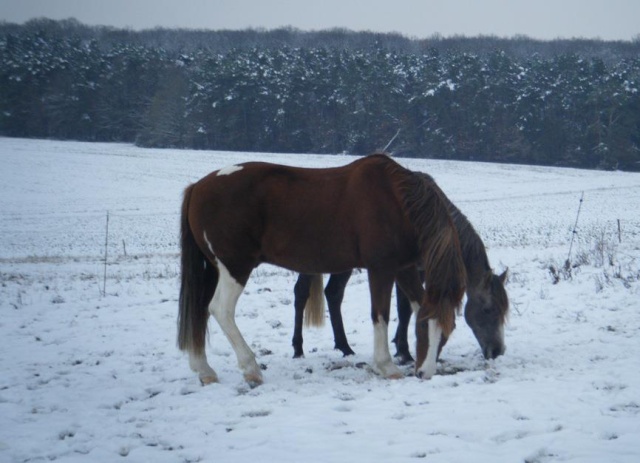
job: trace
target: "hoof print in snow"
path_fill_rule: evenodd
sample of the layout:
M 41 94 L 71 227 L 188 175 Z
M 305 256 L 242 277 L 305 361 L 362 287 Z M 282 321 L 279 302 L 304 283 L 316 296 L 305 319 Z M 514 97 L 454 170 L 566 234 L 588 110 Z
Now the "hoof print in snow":
M 270 415 L 272 411 L 266 410 L 256 410 L 254 411 L 250 411 L 246 412 L 241 415 L 243 417 L 253 418 L 258 417 L 265 417 Z

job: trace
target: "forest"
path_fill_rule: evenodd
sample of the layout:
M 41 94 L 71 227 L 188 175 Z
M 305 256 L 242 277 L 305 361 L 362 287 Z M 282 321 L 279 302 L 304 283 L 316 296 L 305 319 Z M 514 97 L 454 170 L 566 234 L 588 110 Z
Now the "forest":
M 141 31 L 84 25 L 73 19 L 59 21 L 40 19 L 21 24 L 0 23 L 0 136 L 136 143 L 140 146 L 262 152 L 367 154 L 383 148 L 399 156 L 640 171 L 640 40 L 616 42 L 583 39 L 539 41 L 525 37 L 433 37 L 419 40 L 396 34 L 335 30 L 305 32 L 294 29 L 223 31 L 157 29 Z

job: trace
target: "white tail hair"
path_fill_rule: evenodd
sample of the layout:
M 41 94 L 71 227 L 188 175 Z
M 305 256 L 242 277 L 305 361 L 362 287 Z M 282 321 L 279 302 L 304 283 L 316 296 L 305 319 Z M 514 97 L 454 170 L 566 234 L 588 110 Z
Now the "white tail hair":
M 324 284 L 322 274 L 317 274 L 312 276 L 312 280 L 310 288 L 309 296 L 304 309 L 304 314 L 305 326 L 310 327 L 320 327 L 324 325 L 325 319 Z

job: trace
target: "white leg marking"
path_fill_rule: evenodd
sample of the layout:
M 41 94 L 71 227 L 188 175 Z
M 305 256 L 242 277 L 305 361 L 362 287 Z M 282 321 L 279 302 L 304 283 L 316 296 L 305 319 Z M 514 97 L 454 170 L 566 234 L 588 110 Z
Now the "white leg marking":
M 243 169 L 243 166 L 233 165 L 222 168 L 218 171 L 217 176 L 221 176 L 230 175 L 234 173 Z
M 203 351 L 203 354 L 198 356 L 190 352 L 189 355 L 189 364 L 192 370 L 198 373 L 199 378 L 203 385 L 218 382 L 218 378 L 216 372 L 212 369 L 208 363 L 207 358 L 205 353 Z
M 215 254 L 213 250 L 212 246 L 207 236 L 206 231 L 204 231 L 203 234 L 204 239 L 206 243 L 211 254 L 215 256 Z
M 410 301 L 410 304 L 413 314 L 417 314 L 420 308 L 420 303 L 419 303 L 416 301 Z
M 436 363 L 437 359 L 438 351 L 442 335 L 442 330 L 437 321 L 433 319 L 428 319 L 428 330 L 429 344 L 426 358 L 418 370 L 419 375 L 424 379 L 430 379 L 435 375 L 437 367 Z
M 378 323 L 374 323 L 374 367 L 384 378 L 398 379 L 404 376 L 401 371 L 393 362 L 389 351 L 388 332 L 388 326 L 382 317 L 379 317 Z
M 213 315 L 228 339 L 236 355 L 240 369 L 243 371 L 245 379 L 254 386 L 262 383 L 262 376 L 254 354 L 244 339 L 235 322 L 235 310 L 238 299 L 244 287 L 238 283 L 231 275 L 225 266 L 218 260 L 216 260 L 219 273 L 218 284 L 212 301 L 209 307 L 209 311 Z

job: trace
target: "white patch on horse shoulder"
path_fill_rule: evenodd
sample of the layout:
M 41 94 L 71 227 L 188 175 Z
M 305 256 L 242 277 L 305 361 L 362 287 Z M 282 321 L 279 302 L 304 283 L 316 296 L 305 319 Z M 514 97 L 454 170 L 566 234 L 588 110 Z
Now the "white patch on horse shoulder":
M 219 170 L 217 174 L 217 176 L 231 175 L 232 174 L 243 169 L 243 166 L 234 165 L 230 165 Z
M 215 253 L 209 240 L 208 239 L 206 232 L 205 230 L 203 233 L 203 236 L 206 243 L 211 254 L 215 256 Z

